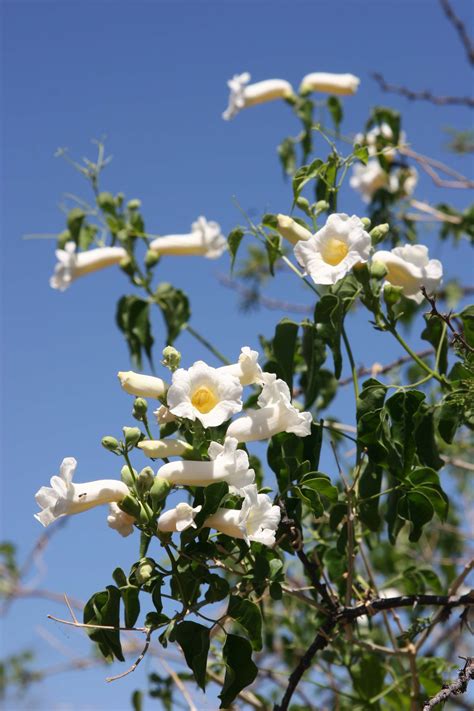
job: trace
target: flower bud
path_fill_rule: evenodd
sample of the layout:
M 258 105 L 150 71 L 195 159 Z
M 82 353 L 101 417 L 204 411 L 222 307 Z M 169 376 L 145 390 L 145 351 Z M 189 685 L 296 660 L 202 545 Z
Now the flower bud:
M 301 240 L 305 241 L 311 238 L 311 232 L 290 217 L 282 214 L 277 214 L 277 230 L 281 236 L 288 240 L 291 244 L 295 244 Z
M 135 373 L 131 371 L 124 372 L 120 370 L 117 375 L 120 381 L 122 388 L 128 393 L 140 397 L 161 398 L 165 393 L 168 385 L 161 379 L 157 377 Z
M 123 431 L 125 438 L 125 442 L 128 448 L 133 448 L 138 442 L 141 438 L 142 434 L 139 428 L 135 427 L 123 427 Z
M 97 203 L 100 208 L 106 212 L 114 212 L 116 207 L 116 203 L 114 197 L 111 193 L 107 192 L 101 192 L 97 197 Z
M 160 259 L 160 254 L 157 252 L 152 250 L 148 250 L 146 253 L 144 263 L 145 261 L 145 265 L 148 269 L 153 267 L 157 264 Z
M 142 204 L 140 199 L 130 199 L 127 204 L 127 208 L 132 211 L 137 210 L 141 207 L 141 203 Z
M 149 467 L 146 467 L 139 472 L 137 479 L 137 490 L 141 495 L 150 490 L 154 483 L 155 477 L 153 470 Z
M 142 585 L 146 583 L 152 576 L 155 569 L 155 564 L 151 559 L 145 558 L 139 564 L 134 573 L 136 581 L 138 585 Z
M 366 217 L 362 217 L 364 218 L 361 218 L 361 223 L 362 221 L 365 230 L 367 230 L 369 229 L 371 225 L 371 221 L 370 218 Z
M 372 244 L 375 245 L 383 239 L 387 235 L 390 230 L 390 227 L 388 223 L 383 223 L 371 229 L 370 233 Z
M 314 205 L 314 213 L 316 217 L 321 213 L 327 211 L 329 208 L 329 203 L 325 200 L 318 200 Z
M 101 442 L 102 446 L 111 452 L 118 453 L 120 447 L 120 443 L 115 437 L 111 436 L 104 436 Z
M 136 479 L 138 475 L 136 470 L 132 468 L 131 472 L 129 465 L 124 465 L 121 470 L 121 479 L 129 488 L 134 486 Z M 133 471 L 133 476 L 132 474 Z
M 160 502 L 164 500 L 168 494 L 171 488 L 170 483 L 165 479 L 161 477 L 157 476 L 154 480 L 153 484 L 149 492 L 150 494 L 151 502 L 154 509 L 158 508 Z
M 129 275 L 133 275 L 135 270 L 134 269 L 134 265 L 132 260 L 128 255 L 124 257 L 120 261 L 119 265 L 122 270 L 123 271 L 127 274 Z
M 181 353 L 171 346 L 168 346 L 164 348 L 162 353 L 163 357 L 162 363 L 165 367 L 169 368 L 172 373 L 179 368 L 181 360 Z
M 137 500 L 130 495 L 123 498 L 121 502 L 118 505 L 120 509 L 129 515 L 137 519 L 140 517 L 141 509 L 139 502 L 135 501 Z
M 385 277 L 388 271 L 384 263 L 379 261 L 371 262 L 370 269 L 370 275 L 374 278 L 380 280 Z
M 310 204 L 306 197 L 300 196 L 299 196 L 296 201 L 297 206 L 307 214 L 310 215 L 311 213 Z
M 137 397 L 134 402 L 133 411 L 133 416 L 138 420 L 142 420 L 146 416 L 148 405 L 145 399 L 140 397 Z
M 399 301 L 403 291 L 403 287 L 399 286 L 394 286 L 388 283 L 387 283 L 384 288 L 383 294 L 385 303 L 389 306 L 393 306 Z

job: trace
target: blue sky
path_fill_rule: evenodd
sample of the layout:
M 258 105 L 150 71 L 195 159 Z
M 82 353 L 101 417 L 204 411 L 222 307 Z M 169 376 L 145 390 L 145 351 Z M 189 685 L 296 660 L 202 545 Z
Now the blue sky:
M 100 447 L 101 437 L 131 423 L 131 400 L 119 389 L 116 371 L 129 369 L 128 352 L 113 322 L 116 299 L 130 291 L 127 279 L 114 269 L 78 281 L 63 295 L 47 286 L 54 263 L 54 241 L 22 239 L 26 233 L 61 232 L 65 220 L 57 206 L 66 191 L 87 196 L 87 184 L 62 161 L 52 158 L 57 146 L 68 146 L 74 156 L 92 155 L 91 139 L 107 133 L 107 147 L 115 157 L 103 177 L 103 188 L 141 198 L 148 231 L 153 233 L 186 232 L 199 214 L 220 222 L 226 233 L 241 219 L 231 199 L 234 195 L 246 210 L 288 212 L 291 204 L 290 185 L 283 181 L 274 149 L 282 138 L 299 130 L 286 105 L 275 103 L 246 110 L 229 123 L 221 120 L 227 101 L 226 80 L 235 73 L 250 71 L 254 80 L 282 77 L 296 85 L 310 71 L 351 72 L 362 78 L 359 93 L 344 100 L 346 133 L 361 130 L 371 105 L 386 104 L 403 111 L 403 126 L 414 149 L 450 163 L 465 174 L 470 170 L 469 159 L 446 154 L 444 126 L 465 129 L 472 125 L 469 110 L 461 107 L 440 108 L 381 93 L 369 73 L 380 70 L 390 82 L 452 95 L 469 93 L 472 75 L 461 44 L 435 1 L 237 2 L 43 2 L 3 1 L 2 86 L 4 113 L 2 144 L 3 391 L 3 537 L 15 540 L 23 558 L 41 532 L 34 518 L 34 492 L 55 473 L 64 455 L 78 458 L 77 480 L 117 476 L 117 460 Z M 40 585 L 84 599 L 108 583 L 115 564 L 127 568 L 136 558 L 136 538 L 123 540 L 105 526 L 105 510 L 95 510 L 73 519 L 53 539 L 46 554 L 47 575 Z M 228 272 L 228 258 L 217 261 L 171 258 L 160 264 L 158 276 L 189 292 L 193 308 L 192 323 L 232 358 L 243 345 L 257 345 L 257 333 L 272 334 L 278 315 L 271 312 L 239 313 L 235 295 L 219 286 L 215 274 Z M 131 691 L 144 683 L 147 665 L 114 686 L 103 683 L 104 669 L 53 677 L 10 709 L 126 709 Z M 65 615 L 64 606 L 41 600 L 16 602 L 5 624 L 4 649 L 9 653 L 33 646 L 43 666 L 61 662 L 62 655 L 38 634 L 39 626 L 75 652 L 88 648 L 76 631 L 59 628 L 46 620 L 46 613 Z M 357 363 L 386 362 L 398 352 L 388 335 L 374 333 L 364 317 L 349 325 Z M 456 275 L 464 284 L 472 276 L 467 245 L 438 244 L 433 228 L 422 236 L 433 257 L 442 258 L 448 278 Z M 450 201 L 462 209 L 469 199 L 465 191 L 442 191 L 422 174 L 416 196 L 428 202 Z M 310 303 L 310 297 L 290 275 L 269 287 L 274 298 Z M 208 355 L 186 334 L 179 342 L 185 366 Z M 340 210 L 364 215 L 364 204 L 347 187 L 340 198 Z M 471 3 L 457 0 L 458 13 L 472 22 Z M 159 316 L 153 324 L 158 345 L 163 339 Z M 339 406 L 339 416 L 350 403 L 351 392 Z

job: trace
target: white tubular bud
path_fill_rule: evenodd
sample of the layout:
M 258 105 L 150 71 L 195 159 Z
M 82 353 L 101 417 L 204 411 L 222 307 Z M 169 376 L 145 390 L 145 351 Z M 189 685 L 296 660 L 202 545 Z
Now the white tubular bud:
M 117 375 L 120 381 L 122 388 L 129 394 L 141 397 L 159 398 L 164 396 L 168 387 L 167 383 L 160 378 L 152 376 L 136 373 L 132 371 L 119 371 Z

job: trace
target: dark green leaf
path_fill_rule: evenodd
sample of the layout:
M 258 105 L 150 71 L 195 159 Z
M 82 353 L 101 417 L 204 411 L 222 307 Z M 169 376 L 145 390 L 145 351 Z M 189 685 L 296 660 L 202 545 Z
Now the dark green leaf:
M 360 499 L 358 503 L 359 518 L 372 531 L 378 531 L 381 523 L 380 516 L 378 511 L 381 498 L 376 495 L 380 493 L 382 478 L 382 468 L 369 461 L 362 472 L 359 481 L 359 493 Z M 377 498 L 369 498 L 374 496 Z
M 244 628 L 248 633 L 253 649 L 257 651 L 261 650 L 262 646 L 262 618 L 260 608 L 254 603 L 249 600 L 231 594 L 229 600 L 229 604 L 227 614 Z
M 356 157 L 365 165 L 367 165 L 369 158 L 369 154 L 367 146 L 363 146 L 359 145 L 356 144 L 354 147 L 353 152 Z
M 206 672 L 207 660 L 210 643 L 209 628 L 195 622 L 189 621 L 184 621 L 175 626 L 172 635 L 172 641 L 177 641 L 182 649 L 188 666 L 193 672 L 196 681 L 199 687 L 204 691 L 206 682 Z
M 161 283 L 156 290 L 154 297 L 156 302 L 161 310 L 167 327 L 167 333 L 166 344 L 171 346 L 179 334 L 189 321 L 191 315 L 188 297 L 183 291 L 174 287 L 168 283 Z
M 474 347 L 474 305 L 469 305 L 460 312 L 459 316 L 463 325 L 464 335 L 466 342 L 472 347 Z
M 421 338 L 433 345 L 436 352 L 438 352 L 441 338 L 443 339 L 440 352 L 439 365 L 439 371 L 443 374 L 447 372 L 447 367 L 448 363 L 447 359 L 448 347 L 448 340 L 446 332 L 443 336 L 443 325 L 440 319 L 431 317 L 426 313 L 424 317 L 426 325 L 421 334 Z
M 231 272 L 232 272 L 237 254 L 240 244 L 244 236 L 244 231 L 240 228 L 236 228 L 230 232 L 227 238 L 229 249 L 231 256 Z
M 124 661 L 124 658 L 120 641 L 120 633 L 119 629 L 120 623 L 120 591 L 114 586 L 110 585 L 104 590 L 93 595 L 86 604 L 84 608 L 83 619 L 85 624 L 112 627 L 117 629 L 86 628 L 86 632 L 91 639 L 96 642 L 102 655 L 107 659 L 112 659 L 114 655 L 119 661 Z
M 330 96 L 327 101 L 328 108 L 337 133 L 343 118 L 343 111 L 341 102 L 334 96 Z
M 231 704 L 241 690 L 253 682 L 257 676 L 258 670 L 251 657 L 252 653 L 252 648 L 250 643 L 247 639 L 228 633 L 223 650 L 223 658 L 226 666 L 226 670 L 223 688 L 219 696 L 221 700 L 220 708 L 227 709 Z
M 279 376 L 287 383 L 291 395 L 293 388 L 293 383 L 294 361 L 298 329 L 298 324 L 288 319 L 283 319 L 276 327 L 273 342 L 273 352 L 279 368 Z
M 344 313 L 343 303 L 339 297 L 333 294 L 326 294 L 316 303 L 314 315 L 314 320 L 318 334 L 322 339 L 331 349 L 334 361 L 334 374 L 336 378 L 340 378 L 342 367 L 342 358 L 340 342 L 341 338 Z

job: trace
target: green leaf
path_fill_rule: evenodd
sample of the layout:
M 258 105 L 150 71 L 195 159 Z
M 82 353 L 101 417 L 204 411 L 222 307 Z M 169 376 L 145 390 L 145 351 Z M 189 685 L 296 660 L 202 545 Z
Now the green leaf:
M 240 228 L 236 228 L 230 232 L 227 238 L 229 249 L 231 256 L 231 273 L 233 270 L 235 261 L 240 244 L 244 236 L 244 231 Z
M 311 432 L 309 436 L 303 438 L 303 460 L 309 461 L 310 468 L 313 472 L 318 469 L 323 438 L 323 421 L 322 419 L 320 423 L 311 422 Z
M 278 365 L 279 372 L 278 376 L 287 383 L 291 395 L 293 387 L 294 360 L 297 340 L 298 324 L 288 319 L 283 319 L 276 327 L 273 342 L 273 352 Z
M 318 334 L 322 339 L 330 348 L 332 352 L 334 361 L 334 374 L 337 379 L 340 378 L 342 367 L 342 357 L 340 344 L 344 314 L 343 304 L 340 298 L 333 294 L 326 294 L 316 303 L 314 315 L 314 321 L 316 325 Z
M 189 321 L 191 315 L 188 297 L 183 291 L 174 287 L 170 284 L 164 282 L 159 285 L 154 295 L 155 301 L 160 308 L 167 327 L 167 333 L 166 344 L 171 346 L 179 334 Z
M 283 169 L 284 175 L 291 175 L 294 173 L 296 166 L 296 154 L 294 142 L 292 138 L 287 138 L 282 141 L 282 143 L 278 146 L 277 150 L 280 160 Z
M 77 207 L 70 210 L 67 217 L 67 226 L 71 236 L 72 240 L 78 244 L 80 231 L 86 216 L 85 212 L 80 208 Z
M 372 531 L 378 531 L 380 527 L 381 521 L 378 510 L 381 497 L 369 498 L 380 493 L 382 480 L 382 468 L 369 461 L 365 467 L 359 479 L 359 494 L 360 498 L 358 502 L 359 519 Z M 362 499 L 370 499 L 365 501 Z
M 471 304 L 461 311 L 459 316 L 463 324 L 464 336 L 467 343 L 472 347 L 474 347 L 474 305 Z
M 217 574 L 214 573 L 209 575 L 206 581 L 209 585 L 209 587 L 205 594 L 205 600 L 210 603 L 225 599 L 229 593 L 229 582 Z
M 355 144 L 353 151 L 354 156 L 355 156 L 365 165 L 367 165 L 369 158 L 368 146 L 363 146 Z
M 437 353 L 438 351 L 441 338 L 443 338 L 441 348 L 439 362 L 439 371 L 443 374 L 447 372 L 448 361 L 447 357 L 448 349 L 448 340 L 446 332 L 443 336 L 443 325 L 440 319 L 431 317 L 426 313 L 424 317 L 426 325 L 421 334 L 421 338 L 432 345 Z
M 152 367 L 152 348 L 154 340 L 151 331 L 151 327 L 149 317 L 149 304 L 148 302 L 133 295 L 122 297 L 117 304 L 116 321 L 119 328 L 124 334 L 129 348 L 131 357 L 140 369 L 142 366 L 142 350 L 145 352 Z
M 422 464 L 435 469 L 441 468 L 445 462 L 440 458 L 435 435 L 434 414 L 435 408 L 429 406 L 422 402 L 414 418 L 415 424 L 414 436 L 416 445 L 416 450 L 418 458 Z
M 131 702 L 133 711 L 142 711 L 143 709 L 143 695 L 141 691 L 139 690 L 135 690 L 132 694 Z
M 91 640 L 97 644 L 102 655 L 107 659 L 111 660 L 115 656 L 119 661 L 124 661 L 124 658 L 120 641 L 120 601 L 121 597 L 120 592 L 115 586 L 109 585 L 106 589 L 95 594 L 89 599 L 84 608 L 83 617 L 84 624 L 112 627 L 117 629 L 86 628 L 86 631 Z
M 351 674 L 353 679 L 354 688 L 363 700 L 368 703 L 363 706 L 374 710 L 381 707 L 368 702 L 374 697 L 378 696 L 383 689 L 386 670 L 380 655 L 368 654 L 363 656 L 359 663 L 353 666 Z
M 172 635 L 171 641 L 177 641 L 183 651 L 188 666 L 193 672 L 196 682 L 201 689 L 205 692 L 207 659 L 210 645 L 210 632 L 209 628 L 195 622 L 189 621 L 183 621 L 174 627 Z
M 422 533 L 423 526 L 433 518 L 434 513 L 434 509 L 429 499 L 421 488 L 409 492 L 401 497 L 398 506 L 398 515 L 411 523 L 411 530 L 408 538 L 412 542 L 418 541 Z
M 333 503 L 337 501 L 339 493 L 337 488 L 331 484 L 330 478 L 320 472 L 312 472 L 303 476 L 303 477 L 300 481 L 300 485 L 310 488 L 315 491 L 320 495 L 323 496 Z
M 252 653 L 252 648 L 250 642 L 246 639 L 236 635 L 228 634 L 223 649 L 223 658 L 226 666 L 226 670 L 223 688 L 219 696 L 221 700 L 220 709 L 228 709 L 241 690 L 252 683 L 257 676 L 258 670 L 251 657 Z
M 229 600 L 229 604 L 227 614 L 244 628 L 248 633 L 253 649 L 257 651 L 262 650 L 262 617 L 259 606 L 249 600 L 231 594 Z
M 401 390 L 388 399 L 384 408 L 391 418 L 390 439 L 390 453 L 395 456 L 391 456 L 391 467 L 397 475 L 404 475 L 410 470 L 413 464 L 416 449 L 414 433 L 415 429 L 416 415 L 425 397 L 424 393 L 414 390 L 407 391 Z
M 267 254 L 268 262 L 269 269 L 272 276 L 275 276 L 274 265 L 276 261 L 280 255 L 281 239 L 280 235 L 276 234 L 267 234 L 266 237 L 265 246 Z
M 327 105 L 337 133 L 339 132 L 339 128 L 343 118 L 343 111 L 341 102 L 334 96 L 330 96 L 327 101 Z
M 322 160 L 316 159 L 311 164 L 303 166 L 294 174 L 293 181 L 294 202 L 298 198 L 304 187 L 310 180 L 314 179 L 318 176 L 320 168 L 324 165 Z

